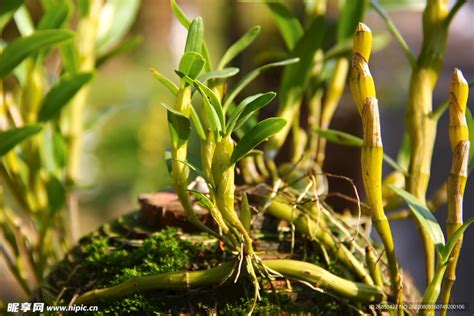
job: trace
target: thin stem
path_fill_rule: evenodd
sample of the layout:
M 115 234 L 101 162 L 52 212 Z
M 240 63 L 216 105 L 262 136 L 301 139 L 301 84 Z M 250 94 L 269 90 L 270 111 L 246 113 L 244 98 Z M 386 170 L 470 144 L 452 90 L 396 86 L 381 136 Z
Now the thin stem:
M 389 30 L 397 41 L 404 52 L 413 70 L 416 66 L 416 60 L 408 45 L 399 31 L 387 13 L 377 0 L 370 0 L 370 4 L 375 10 L 379 14 L 386 24 Z
M 448 24 L 449 25 L 456 14 L 463 5 L 467 3 L 467 0 L 458 0 L 452 8 L 449 13 L 447 18 L 446 19 L 446 24 Z

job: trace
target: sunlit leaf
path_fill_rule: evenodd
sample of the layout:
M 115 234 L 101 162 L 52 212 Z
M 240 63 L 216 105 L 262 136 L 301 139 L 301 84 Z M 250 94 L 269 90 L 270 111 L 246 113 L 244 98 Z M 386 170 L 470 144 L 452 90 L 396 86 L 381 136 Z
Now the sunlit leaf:
M 107 0 L 101 11 L 98 33 L 95 45 L 98 54 L 103 54 L 110 49 L 116 46 L 123 38 L 129 30 L 135 20 L 141 1 L 139 0 Z
M 363 145 L 363 140 L 360 138 L 356 136 L 341 131 L 333 130 L 328 129 L 326 130 L 317 129 L 315 132 L 330 142 L 336 144 L 353 147 L 362 147 Z
M 201 17 L 196 17 L 192 22 L 189 28 L 185 46 L 185 52 L 193 52 L 200 53 L 203 41 L 203 37 L 204 31 L 203 22 Z
M 256 125 L 240 140 L 235 148 L 233 153 L 231 157 L 231 163 L 235 163 L 245 156 L 249 152 L 253 149 L 258 145 L 270 137 L 277 133 L 285 126 L 286 122 L 283 118 L 269 118 L 260 122 Z
M 445 243 L 444 235 L 440 226 L 436 219 L 431 212 L 424 203 L 419 200 L 414 196 L 408 192 L 402 189 L 396 187 L 392 185 L 389 185 L 392 190 L 398 195 L 403 198 L 408 205 L 410 209 L 415 216 L 429 235 L 438 252 L 442 254 Z
M 45 97 L 38 114 L 38 121 L 44 122 L 51 119 L 55 117 L 59 114 L 61 110 L 75 95 L 93 76 L 93 73 L 81 73 L 70 76 L 64 77 L 54 86 L 51 89 Z
M 42 130 L 42 126 L 38 124 L 36 125 L 28 125 L 23 127 L 10 129 L 5 131 L 0 132 L 0 158 L 7 153 L 17 145 L 34 135 L 38 133 Z
M 303 28 L 301 24 L 297 18 L 290 12 L 286 6 L 279 2 L 273 2 L 267 1 L 267 5 L 270 9 L 285 43 L 288 49 L 291 51 L 293 50 L 296 44 L 303 35 Z
M 444 265 L 448 263 L 452 252 L 457 242 L 463 235 L 466 229 L 473 223 L 474 223 L 474 218 L 471 218 L 465 222 L 461 227 L 459 227 L 447 242 L 445 247 L 444 247 L 442 251 L 441 256 L 444 262 Z
M 4 77 L 26 58 L 33 53 L 40 49 L 73 38 L 73 33 L 63 30 L 42 30 L 34 32 L 31 36 L 19 38 L 7 46 L 0 57 L 0 78 Z
M 181 147 L 183 145 L 188 142 L 189 137 L 191 132 L 191 127 L 189 119 L 181 115 L 177 115 L 172 112 L 168 111 L 168 117 L 169 127 L 171 139 L 175 148 Z
M 280 67 L 290 65 L 298 62 L 300 60 L 297 58 L 292 58 L 268 64 L 259 67 L 253 70 L 244 76 L 234 87 L 228 94 L 227 99 L 226 97 L 223 107 L 225 111 L 230 105 L 238 94 L 246 87 L 257 77 L 261 74 L 270 69 L 276 67 Z
M 198 204 L 205 208 L 206 209 L 211 210 L 214 206 L 211 200 L 204 194 L 200 192 L 192 190 L 188 191 L 197 199 Z
M 203 95 L 204 103 L 209 102 L 213 109 L 217 115 L 219 122 L 220 128 L 221 126 L 220 131 L 225 134 L 225 119 L 224 114 L 221 103 L 220 103 L 219 99 L 211 89 L 200 82 L 196 80 L 194 80 L 195 87 L 199 90 L 202 95 Z M 208 101 L 205 100 L 207 99 Z
M 352 147 L 363 147 L 363 139 L 345 132 L 334 130 L 328 129 L 324 130 L 318 129 L 314 131 L 321 136 L 320 137 L 327 139 L 331 143 Z M 389 156 L 384 153 L 383 158 L 386 163 L 396 170 L 402 172 L 400 173 L 406 174 L 407 171 L 393 159 Z
M 168 111 L 174 114 L 175 115 L 184 117 L 186 116 L 182 113 L 178 111 L 172 106 L 164 102 L 161 102 L 160 105 L 162 106 Z
M 196 131 L 201 140 L 206 140 L 207 137 L 200 119 L 196 112 L 195 108 L 191 106 L 191 110 L 190 117 L 192 121 Z
M 205 82 L 209 80 L 216 79 L 225 79 L 231 77 L 235 75 L 239 72 L 239 68 L 231 67 L 227 68 L 226 68 L 219 70 L 208 72 L 205 73 L 200 76 L 199 76 L 198 80 L 201 82 Z
M 172 149 L 168 148 L 166 150 L 165 148 L 164 156 L 165 162 L 169 175 L 172 175 L 172 155 L 171 150 Z
M 184 53 L 180 61 L 179 67 L 179 71 L 192 79 L 196 79 L 202 70 L 205 64 L 204 58 L 198 53 L 194 51 L 189 51 Z
M 182 9 L 179 7 L 175 0 L 170 0 L 171 7 L 173 12 L 175 16 L 182 25 L 187 29 L 189 29 L 191 22 L 186 16 Z
M 226 131 L 229 135 L 235 129 L 239 128 L 249 119 L 252 114 L 262 108 L 268 104 L 273 100 L 277 93 L 272 92 L 268 92 L 263 94 L 259 94 L 245 98 L 234 110 L 231 114 L 229 120 L 227 124 Z
M 31 16 L 25 5 L 22 5 L 14 14 L 14 18 L 16 26 L 20 33 L 23 37 L 31 35 L 34 31 L 35 30 Z
M 153 76 L 161 83 L 171 92 L 175 95 L 178 93 L 178 87 L 169 79 L 165 76 L 160 73 L 156 70 L 154 69 L 150 69 L 150 72 L 151 70 Z
M 218 65 L 217 69 L 222 69 L 239 54 L 249 46 L 253 42 L 260 32 L 260 26 L 254 26 L 237 41 L 228 48 L 224 54 Z

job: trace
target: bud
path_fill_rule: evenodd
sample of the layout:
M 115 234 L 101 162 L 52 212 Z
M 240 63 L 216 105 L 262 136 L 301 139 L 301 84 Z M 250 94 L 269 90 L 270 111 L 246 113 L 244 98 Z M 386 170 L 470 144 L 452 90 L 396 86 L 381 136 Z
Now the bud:
M 465 115 L 468 96 L 469 91 L 469 87 L 462 73 L 459 69 L 455 69 L 453 73 L 452 84 L 451 82 L 449 101 L 449 109 L 450 117 L 449 134 L 452 150 L 454 151 L 458 143 L 469 139 L 467 123 Z
M 372 34 L 370 29 L 367 25 L 363 23 L 359 23 L 355 32 L 353 42 L 353 53 L 358 54 L 364 58 L 367 63 L 369 61 L 372 47 Z
M 353 98 L 356 104 L 360 114 L 362 115 L 363 109 L 366 102 L 367 98 L 375 98 L 376 96 L 375 87 L 374 82 L 372 77 L 367 63 L 363 57 L 358 54 L 354 54 L 352 61 L 352 67 L 350 77 L 350 87 Z

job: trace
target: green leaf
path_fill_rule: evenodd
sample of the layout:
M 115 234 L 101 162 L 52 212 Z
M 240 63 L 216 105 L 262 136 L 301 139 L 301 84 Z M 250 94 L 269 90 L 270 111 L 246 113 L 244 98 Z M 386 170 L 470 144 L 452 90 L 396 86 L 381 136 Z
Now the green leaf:
M 282 3 L 278 2 L 271 2 L 267 0 L 266 4 L 270 9 L 285 43 L 288 49 L 292 51 L 297 43 L 303 35 L 303 28 L 298 20 Z
M 190 116 L 197 133 L 201 140 L 206 140 L 207 137 L 202 124 L 198 116 L 194 107 L 191 107 L 191 111 Z
M 170 0 L 171 7 L 174 14 L 180 23 L 187 29 L 189 29 L 191 25 L 191 22 L 186 16 L 182 10 L 177 4 L 175 0 Z M 206 61 L 205 68 L 208 72 L 212 70 L 212 65 L 210 60 L 210 56 L 206 45 L 203 41 L 201 51 L 199 51 L 202 55 Z
M 466 118 L 469 134 L 469 140 L 471 145 L 470 148 L 469 156 L 468 161 L 468 175 L 473 170 L 474 166 L 474 122 L 473 117 L 471 112 L 468 107 L 466 110 Z
M 251 228 L 252 215 L 249 204 L 247 196 L 247 194 L 243 192 L 242 199 L 240 210 L 240 219 L 245 229 L 249 232 L 250 232 Z
M 234 87 L 229 93 L 225 101 L 223 107 L 226 111 L 230 105 L 238 94 L 257 77 L 261 74 L 270 69 L 276 67 L 280 67 L 290 65 L 298 62 L 300 60 L 297 58 L 291 58 L 280 61 L 276 62 L 267 64 L 259 67 L 253 70 L 244 76 Z
M 42 130 L 42 126 L 38 124 L 33 125 L 28 125 L 23 127 L 10 129 L 9 130 L 0 132 L 0 157 L 2 157 L 17 145 L 25 140 L 38 133 Z
M 216 140 L 218 140 L 223 130 L 223 126 L 220 119 L 218 114 L 216 111 L 215 107 L 212 106 L 208 98 L 204 92 L 201 87 L 197 86 L 198 91 L 199 91 L 202 96 L 204 110 L 206 114 L 207 120 L 208 125 L 209 123 L 209 128 L 210 128 L 214 135 Z
M 204 173 L 202 170 L 192 163 L 188 161 L 178 160 L 174 160 L 185 165 L 188 167 L 199 176 L 203 178 L 206 182 L 209 188 L 214 189 L 213 183 L 210 180 Z
M 285 126 L 286 122 L 283 118 L 269 118 L 260 122 L 251 129 L 238 143 L 231 157 L 231 163 L 235 164 L 237 162 L 258 145 L 270 137 L 277 133 Z
M 222 69 L 239 54 L 249 46 L 253 42 L 260 32 L 260 26 L 255 26 L 248 31 L 238 40 L 227 49 L 219 63 L 216 69 Z
M 268 93 L 254 95 L 246 98 L 236 107 L 230 116 L 226 129 L 227 134 L 230 135 L 233 131 L 237 129 L 245 123 L 245 121 L 251 117 L 253 113 L 264 107 L 272 101 L 277 94 L 273 92 L 266 92 Z
M 53 8 L 49 10 L 47 10 L 39 22 L 37 28 L 38 30 L 55 29 L 59 28 L 63 25 L 67 18 L 69 13 L 69 6 L 65 3 L 60 3 Z
M 411 152 L 410 143 L 410 137 L 409 135 L 406 131 L 403 136 L 403 138 L 402 143 L 397 156 L 397 162 L 399 166 L 405 170 L 408 170 L 410 161 L 410 150 Z
M 169 175 L 172 175 L 172 155 L 171 150 L 170 148 L 166 148 L 164 154 L 165 163 L 168 171 Z
M 15 12 L 19 7 L 23 4 L 24 0 L 3 0 L 1 5 L 0 6 L 0 30 L 2 30 L 7 23 L 8 23 Z
M 340 145 L 352 147 L 363 147 L 363 139 L 347 133 L 340 131 L 328 129 L 324 130 L 318 129 L 314 131 L 323 138 L 327 139 L 329 142 L 334 143 Z M 405 169 L 396 162 L 389 156 L 384 153 L 383 158 L 386 163 L 396 170 L 402 172 L 400 173 L 406 174 L 408 169 Z
M 448 241 L 446 245 L 443 249 L 441 253 L 442 261 L 443 259 L 443 264 L 447 264 L 449 261 L 452 252 L 457 242 L 463 235 L 466 229 L 473 223 L 474 223 L 474 218 L 471 218 L 465 222 L 462 226 L 458 228 Z
M 3 78 L 26 58 L 33 53 L 40 49 L 73 38 L 73 33 L 63 30 L 42 30 L 34 32 L 31 36 L 19 38 L 7 46 L 0 58 L 0 78 Z
M 369 1 L 367 0 L 351 0 L 349 1 L 345 1 L 340 16 L 338 24 L 337 33 L 337 42 L 341 42 L 348 38 L 352 38 L 353 35 L 359 22 L 363 21 L 364 17 Z
M 201 72 L 205 64 L 204 58 L 198 53 L 194 51 L 189 51 L 184 53 L 180 61 L 179 67 L 179 71 L 194 80 Z
M 61 58 L 62 58 L 65 70 L 67 74 L 73 74 L 77 72 L 79 68 L 79 54 L 78 54 L 76 46 L 70 41 L 69 41 L 59 45 L 59 46 Z
M 131 37 L 126 39 L 121 42 L 109 50 L 104 54 L 98 57 L 96 61 L 96 66 L 97 68 L 101 66 L 109 60 L 119 55 L 127 53 L 135 48 L 143 42 L 143 38 L 140 36 L 133 36 Z
M 89 14 L 90 6 L 90 0 L 77 0 L 77 4 L 78 10 L 81 16 L 82 17 L 86 16 Z
M 80 73 L 68 77 L 64 77 L 54 86 L 51 89 L 45 97 L 41 107 L 38 114 L 38 121 L 42 122 L 47 121 L 59 115 L 60 111 L 93 76 L 93 73 Z
M 161 83 L 174 95 L 176 95 L 178 92 L 178 87 L 169 79 L 160 73 L 156 70 L 151 68 L 150 71 L 151 71 L 153 76 Z
M 197 199 L 197 203 L 208 210 L 210 210 L 214 208 L 214 206 L 211 200 L 204 194 L 200 192 L 192 190 L 189 190 L 190 193 Z
M 423 227 L 428 233 L 434 244 L 438 252 L 442 255 L 445 242 L 444 236 L 440 226 L 436 219 L 424 203 L 423 203 L 414 196 L 408 192 L 402 189 L 396 187 L 392 185 L 389 185 L 392 190 L 398 195 L 403 198 L 408 205 L 413 214 L 414 214 Z
M 48 199 L 48 205 L 50 209 L 50 216 L 53 216 L 64 207 L 66 199 L 66 191 L 63 184 L 57 177 L 52 174 L 50 174 L 48 179 L 46 183 L 46 188 Z
M 189 119 L 181 115 L 177 115 L 172 112 L 168 111 L 168 117 L 169 127 L 171 139 L 175 148 L 180 147 L 188 142 L 191 131 L 191 127 Z
M 209 102 L 216 114 L 219 122 L 220 128 L 221 126 L 220 131 L 225 134 L 225 119 L 224 114 L 221 103 L 220 103 L 219 99 L 211 89 L 203 84 L 197 80 L 194 80 L 194 84 L 195 86 L 202 95 L 205 102 L 203 103 Z
M 15 231 L 17 231 L 12 220 L 8 218 L 6 212 L 1 212 L 4 214 L 0 214 L 0 227 L 2 230 L 2 234 L 5 238 L 6 243 L 12 248 L 15 257 L 19 257 L 20 255 L 20 248 L 17 242 Z
M 362 147 L 363 145 L 363 140 L 360 138 L 351 134 L 340 131 L 329 129 L 325 130 L 318 129 L 314 131 L 323 138 L 324 138 L 330 142 L 336 144 L 353 147 Z
M 98 33 L 95 45 L 98 54 L 101 55 L 117 45 L 127 33 L 135 20 L 141 1 L 139 0 L 108 0 L 102 8 Z
M 216 79 L 225 79 L 231 77 L 235 75 L 240 71 L 239 68 L 231 67 L 227 68 L 226 68 L 219 70 L 208 72 L 205 73 L 200 76 L 199 76 L 198 80 L 201 82 L 205 82 L 209 80 Z
M 23 37 L 31 35 L 34 31 L 34 27 L 32 19 L 25 5 L 23 5 L 16 11 L 13 17 L 14 17 L 15 23 L 20 33 Z
M 60 169 L 66 167 L 67 159 L 67 149 L 66 142 L 62 134 L 57 130 L 56 130 L 52 132 L 53 143 L 53 154 L 55 161 L 57 165 Z
M 203 22 L 201 17 L 196 17 L 192 22 L 189 28 L 185 46 L 185 53 L 188 52 L 193 52 L 200 53 L 201 51 L 203 41 L 204 29 Z
M 164 102 L 159 103 L 168 111 L 174 114 L 175 115 L 183 117 L 187 117 L 182 113 L 178 111 L 172 106 Z
M 175 0 L 170 0 L 170 2 L 171 8 L 175 16 L 182 25 L 187 29 L 189 29 L 191 22 L 186 16 L 182 9 L 179 7 Z
M 287 113 L 291 114 L 285 119 L 294 119 L 290 116 L 295 116 L 301 106 L 304 91 L 309 81 L 312 72 L 315 52 L 321 47 L 325 33 L 325 24 L 324 17 L 318 15 L 312 22 L 310 26 L 296 45 L 293 51 L 293 56 L 299 58 L 300 62 L 285 68 L 283 72 L 280 87 L 279 95 L 281 102 L 277 113 Z M 268 146 L 274 147 L 273 140 Z M 291 107 L 291 111 L 287 109 Z M 286 136 L 281 134 L 279 135 Z

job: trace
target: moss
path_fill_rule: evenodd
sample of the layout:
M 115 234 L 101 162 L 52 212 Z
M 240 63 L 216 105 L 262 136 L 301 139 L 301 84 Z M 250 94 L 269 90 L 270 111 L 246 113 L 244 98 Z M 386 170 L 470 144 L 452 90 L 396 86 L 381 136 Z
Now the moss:
M 221 251 L 216 243 L 206 244 L 186 240 L 195 237 L 187 235 L 184 239 L 175 228 L 168 228 L 152 234 L 136 234 L 131 237 L 123 225 L 118 229 L 100 234 L 94 234 L 82 240 L 75 252 L 75 265 L 66 269 L 67 273 L 56 273 L 56 281 L 51 285 L 59 290 L 66 282 L 68 290 L 64 291 L 61 301 L 65 305 L 78 290 L 82 293 L 88 290 L 116 285 L 132 277 L 151 275 L 166 272 L 188 270 L 201 270 L 215 266 L 233 256 Z M 220 315 L 241 315 L 249 311 L 253 304 L 253 285 L 242 277 L 237 284 L 229 282 L 216 288 L 209 288 L 183 292 L 175 291 L 152 291 L 136 294 L 112 301 L 100 302 L 99 309 L 94 315 L 157 315 L 187 313 L 208 314 L 218 309 Z M 255 308 L 255 314 L 266 315 L 284 312 L 289 313 L 334 314 L 351 313 L 347 307 L 329 296 L 316 292 L 301 284 L 293 283 L 293 291 L 276 295 L 270 291 L 262 292 L 262 299 Z M 315 253 L 310 252 L 306 260 L 325 265 L 322 259 Z M 337 270 L 337 263 L 326 267 L 333 271 Z M 303 248 L 298 246 L 298 253 Z

